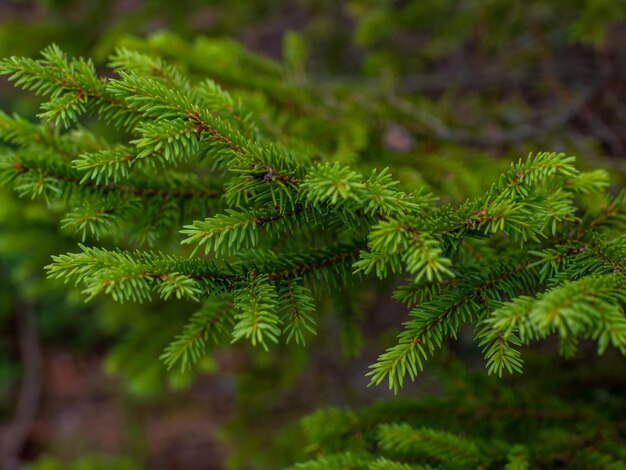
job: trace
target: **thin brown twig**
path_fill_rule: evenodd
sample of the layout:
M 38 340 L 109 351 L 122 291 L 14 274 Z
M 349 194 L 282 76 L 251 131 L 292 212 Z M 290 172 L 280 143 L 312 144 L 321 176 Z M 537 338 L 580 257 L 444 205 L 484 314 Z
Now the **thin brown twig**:
M 43 362 L 33 310 L 32 304 L 26 300 L 19 299 L 15 311 L 20 352 L 23 369 L 22 381 L 17 398 L 13 419 L 5 429 L 0 448 L 0 462 L 4 470 L 15 470 L 21 468 L 20 456 L 28 439 L 39 408 L 42 386 L 42 376 Z

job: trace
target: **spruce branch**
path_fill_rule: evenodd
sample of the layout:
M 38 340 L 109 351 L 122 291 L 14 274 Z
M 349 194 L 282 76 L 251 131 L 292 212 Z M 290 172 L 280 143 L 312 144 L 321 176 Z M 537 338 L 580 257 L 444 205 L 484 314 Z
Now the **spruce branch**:
M 461 323 L 472 321 L 485 315 L 490 309 L 489 302 L 502 300 L 533 284 L 535 278 L 527 272 L 531 263 L 527 262 L 516 266 L 504 263 L 497 267 L 474 273 L 466 273 L 464 280 L 455 286 L 455 290 L 445 294 L 429 302 L 418 305 L 410 312 L 411 319 L 403 324 L 405 328 L 398 337 L 398 344 L 387 349 L 370 368 L 371 384 L 379 384 L 387 377 L 390 388 L 396 392 L 403 384 L 407 373 L 412 381 L 423 368 L 424 362 L 434 353 L 435 349 L 441 347 L 446 337 L 455 337 Z
M 428 190 L 442 187 L 426 172 L 413 193 L 401 188 L 388 169 L 368 169 L 367 158 L 359 162 L 357 153 L 369 154 L 370 130 L 381 110 L 373 110 L 373 118 L 355 119 L 359 104 L 340 105 L 341 88 L 318 86 L 312 81 L 299 88 L 293 78 L 294 68 L 257 57 L 232 42 L 202 38 L 188 48 L 176 41 L 174 49 L 160 42 L 116 49 L 109 62 L 117 76 L 101 79 L 91 61 L 69 57 L 54 45 L 44 50 L 39 60 L 14 57 L 0 61 L 0 71 L 16 84 L 45 98 L 39 125 L 0 113 L 0 181 L 22 196 L 43 197 L 53 210 L 63 210 L 61 226 L 78 232 L 84 241 L 108 236 L 121 243 L 157 245 L 164 251 L 129 251 L 80 246 L 80 251 L 54 257 L 48 275 L 81 285 L 88 299 L 104 293 L 119 301 L 145 301 L 155 297 L 205 303 L 162 356 L 169 367 L 180 362 L 185 369 L 201 357 L 214 334 L 267 347 L 280 339 L 304 344 L 307 333 L 315 334 L 314 312 L 318 288 L 343 288 L 355 279 L 391 278 L 409 283 L 393 294 L 412 308 L 397 343 L 381 355 L 368 374 L 375 385 L 386 379 L 396 392 L 407 375 L 413 380 L 425 363 L 465 322 L 475 327 L 489 372 L 499 374 L 521 370 L 520 347 L 553 334 L 560 336 L 562 352 L 573 353 L 580 338 L 596 339 L 600 354 L 610 345 L 625 351 L 624 290 L 626 195 L 607 192 L 608 174 L 602 170 L 578 172 L 573 157 L 561 153 L 539 152 L 513 164 L 481 194 L 462 203 L 439 204 Z M 113 143 L 91 130 L 84 116 L 121 128 L 127 132 Z M 213 298 L 233 300 L 233 312 L 215 314 Z M 146 46 L 177 53 L 155 58 Z M 183 248 L 170 243 L 181 226 Z M 387 461 L 365 460 L 371 468 L 383 468 Z M 449 202 L 462 200 L 462 194 L 442 194 Z
M 189 236 L 180 243 L 187 244 L 197 244 L 194 253 L 204 245 L 204 251 L 207 255 L 211 250 L 219 255 L 232 254 L 244 248 L 253 248 L 258 245 L 262 229 L 271 236 L 275 236 L 287 231 L 293 230 L 301 224 L 305 226 L 311 219 L 301 206 L 292 211 L 284 213 L 273 210 L 264 210 L 240 212 L 230 209 L 226 209 L 226 213 L 217 215 L 203 221 L 196 221 L 191 225 L 187 225 L 179 232 Z
M 92 107 L 97 107 L 100 116 L 105 120 L 130 129 L 139 120 L 140 115 L 127 109 L 123 102 L 108 91 L 105 80 L 98 79 L 93 63 L 89 60 L 80 59 L 69 59 L 58 46 L 52 45 L 42 51 L 42 59 L 38 60 L 26 58 L 13 57 L 0 61 L 0 74 L 8 75 L 10 81 L 14 81 L 17 86 L 46 97 L 50 97 L 50 101 L 45 106 L 46 112 L 41 116 L 62 122 L 67 127 L 78 118 L 81 113 Z
M 284 325 L 283 334 L 287 336 L 285 341 L 287 344 L 293 339 L 298 344 L 306 345 L 305 331 L 316 336 L 315 326 L 316 322 L 310 314 L 316 310 L 310 290 L 303 286 L 295 280 L 287 280 L 286 293 L 282 291 L 281 320 Z
M 179 363 L 182 372 L 196 364 L 205 353 L 209 344 L 216 345 L 222 343 L 224 338 L 228 337 L 233 324 L 233 319 L 231 313 L 231 303 L 223 298 L 215 297 L 204 301 L 201 309 L 192 314 L 182 333 L 175 338 L 166 348 L 160 358 L 170 370 Z
M 395 454 L 414 455 L 424 455 L 436 459 L 448 467 L 461 468 L 473 467 L 486 462 L 486 458 L 481 453 L 478 446 L 473 442 L 446 432 L 425 428 L 414 428 L 405 423 L 380 424 L 378 438 L 382 449 Z
M 267 342 L 277 343 L 281 332 L 280 325 L 281 321 L 276 313 L 278 309 L 278 302 L 275 288 L 271 286 L 266 277 L 255 277 L 245 286 L 236 290 L 234 298 L 235 317 L 236 323 L 233 328 L 232 337 L 233 342 L 243 338 L 249 339 L 253 346 L 260 345 L 266 350 L 268 349 Z

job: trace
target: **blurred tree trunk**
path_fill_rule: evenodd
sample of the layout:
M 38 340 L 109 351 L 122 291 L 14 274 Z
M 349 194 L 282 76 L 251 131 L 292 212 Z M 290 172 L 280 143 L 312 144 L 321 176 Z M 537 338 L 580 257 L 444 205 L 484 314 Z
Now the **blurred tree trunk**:
M 32 304 L 24 299 L 19 299 L 15 308 L 16 330 L 18 337 L 19 349 L 23 367 L 22 381 L 17 399 L 12 421 L 5 427 L 1 442 L 2 446 L 0 456 L 3 470 L 12 470 L 21 468 L 21 455 L 32 428 L 39 406 L 42 384 L 42 358 Z

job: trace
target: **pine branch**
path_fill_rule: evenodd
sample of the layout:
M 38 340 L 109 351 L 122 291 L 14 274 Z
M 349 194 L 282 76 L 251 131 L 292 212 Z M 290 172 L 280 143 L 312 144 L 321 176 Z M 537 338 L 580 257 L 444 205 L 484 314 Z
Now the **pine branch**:
M 317 324 L 310 314 L 316 310 L 315 305 L 310 290 L 293 280 L 287 280 L 286 296 L 283 292 L 281 309 L 282 313 L 281 320 L 284 325 L 283 332 L 286 337 L 285 341 L 288 345 L 292 338 L 298 344 L 306 345 L 305 331 L 316 336 L 315 324 Z
M 423 368 L 423 364 L 442 344 L 445 338 L 451 336 L 455 337 L 462 322 L 468 322 L 489 312 L 489 303 L 517 294 L 519 290 L 524 289 L 536 282 L 534 276 L 528 271 L 530 263 L 526 262 L 516 266 L 507 266 L 496 262 L 496 268 L 481 271 L 472 275 L 466 274 L 465 280 L 455 287 L 455 291 L 445 294 L 430 302 L 419 305 L 410 312 L 412 319 L 404 323 L 405 329 L 398 337 L 398 344 L 386 350 L 370 368 L 371 384 L 379 384 L 387 377 L 390 388 L 396 392 L 402 386 L 407 373 L 412 381 Z
M 138 113 L 127 110 L 122 101 L 118 99 L 107 90 L 106 82 L 97 78 L 93 62 L 81 59 L 68 59 L 58 46 L 53 45 L 43 50 L 41 60 L 13 57 L 0 61 L 0 74 L 9 75 L 9 80 L 14 81 L 15 85 L 51 99 L 45 107 L 46 111 L 42 116 L 54 120 L 63 122 L 66 127 L 77 119 L 79 115 L 90 107 L 98 107 L 99 115 L 106 120 L 130 129 L 140 118 Z
M 180 367 L 183 372 L 197 363 L 206 352 L 208 344 L 218 345 L 229 335 L 229 331 L 233 324 L 233 320 L 230 313 L 231 307 L 230 303 L 219 298 L 212 298 L 205 301 L 201 309 L 192 314 L 182 333 L 175 338 L 166 348 L 160 358 L 170 370 L 180 362 Z
M 596 339 L 601 353 L 610 345 L 625 349 L 623 280 L 625 272 L 626 245 L 620 236 L 625 226 L 625 194 L 613 197 L 606 191 L 608 177 L 605 171 L 578 172 L 572 156 L 544 151 L 514 163 L 481 195 L 460 204 L 439 205 L 427 189 L 439 177 L 424 176 L 422 186 L 412 193 L 403 192 L 388 170 L 363 170 L 356 157 L 370 142 L 370 129 L 381 110 L 372 111 L 374 117 L 354 120 L 355 103 L 341 106 L 341 89 L 294 81 L 297 63 L 282 65 L 257 57 L 231 42 L 204 39 L 187 48 L 179 43 L 170 62 L 137 49 L 118 48 L 109 61 L 118 77 L 99 78 L 91 61 L 67 57 L 56 45 L 45 49 L 40 60 L 13 57 L 0 62 L 0 70 L 18 85 L 44 97 L 40 126 L 0 113 L 0 179 L 23 196 L 44 197 L 51 208 L 63 211 L 61 226 L 91 238 L 110 237 L 121 243 L 160 244 L 168 253 L 81 247 L 81 252 L 54 257 L 48 275 L 81 284 L 88 299 L 105 292 L 118 301 L 145 301 L 154 297 L 207 302 L 216 295 L 234 299 L 235 314 L 219 316 L 236 320 L 231 333 L 234 340 L 246 338 L 265 347 L 281 338 L 304 344 L 307 332 L 314 334 L 314 293 L 318 287 L 342 288 L 360 276 L 410 280 L 395 296 L 413 308 L 396 345 L 381 355 L 368 374 L 376 385 L 386 379 L 396 392 L 407 374 L 413 380 L 427 359 L 466 322 L 478 328 L 478 346 L 485 353 L 490 374 L 521 370 L 522 361 L 518 347 L 556 332 L 564 352 L 573 353 L 580 337 Z M 180 362 L 187 368 L 202 355 L 213 332 L 222 331 L 212 314 L 200 310 L 162 357 L 171 365 Z M 110 143 L 76 123 L 87 112 L 99 121 L 125 129 L 131 136 Z M 183 245 L 194 245 L 190 259 L 176 255 L 187 251 L 169 243 L 182 224 Z M 48 123 L 77 127 L 64 133 Z M 186 70 L 212 72 L 201 78 Z M 170 50 L 156 41 L 155 50 Z M 212 260 L 197 257 L 200 249 Z M 325 102 L 312 105 L 313 96 Z M 372 106 L 389 109 L 375 100 Z
M 532 340 L 543 338 L 555 332 L 565 341 L 575 341 L 566 343 L 569 348 L 575 348 L 578 337 L 592 338 L 598 342 L 598 353 L 603 353 L 610 344 L 626 354 L 626 316 L 621 308 L 626 299 L 623 288 L 626 278 L 610 274 L 597 276 L 588 276 L 575 281 L 569 281 L 533 298 L 519 297 L 495 310 L 484 320 L 485 334 L 490 327 L 491 333 L 507 341 L 512 337 L 514 343 L 526 344 Z
M 233 329 L 232 336 L 233 342 L 243 338 L 249 339 L 253 346 L 260 345 L 267 351 L 267 341 L 277 343 L 281 331 L 280 327 L 281 320 L 275 312 L 279 309 L 275 290 L 268 282 L 267 277 L 256 277 L 243 288 L 236 290 L 234 300 L 234 307 L 237 312 L 235 316 L 236 323 Z
M 402 455 L 424 455 L 440 461 L 449 468 L 462 468 L 473 467 L 485 462 L 485 458 L 475 443 L 449 433 L 423 427 L 417 429 L 405 424 L 384 424 L 379 427 L 378 439 L 382 448 L 387 451 Z
M 80 245 L 82 252 L 53 256 L 53 263 L 46 268 L 50 277 L 85 284 L 90 298 L 101 293 L 111 294 L 118 301 L 130 300 L 137 301 L 148 300 L 153 289 L 167 299 L 173 293 L 180 298 L 185 297 L 194 300 L 199 292 L 214 295 L 237 288 L 237 283 L 245 282 L 253 272 L 276 282 L 307 276 L 331 284 L 329 277 L 348 272 L 347 264 L 359 253 L 360 245 L 355 243 L 351 245 L 342 244 L 309 252 L 294 253 L 284 258 L 268 253 L 261 257 L 218 268 L 215 264 L 203 260 L 178 257 L 145 251 L 125 252 L 120 250 L 112 251 Z
M 19 183 L 23 180 L 32 176 L 38 182 L 32 194 L 39 195 L 45 191 L 49 193 L 64 193 L 66 185 L 105 193 L 118 192 L 147 197 L 198 198 L 214 198 L 219 197 L 224 193 L 219 188 L 217 181 L 203 181 L 188 175 L 166 174 L 159 180 L 148 181 L 133 177 L 119 183 L 114 181 L 102 182 L 92 179 L 69 166 L 53 160 L 32 156 L 19 156 L 11 152 L 0 157 L 2 164 L 3 180 L 15 181 Z M 19 191 L 24 195 L 30 192 Z M 169 187 L 168 182 L 175 183 Z M 48 190 L 46 183 L 50 185 Z M 15 187 L 23 186 L 19 184 Z
M 225 214 L 219 214 L 203 221 L 196 221 L 191 225 L 185 226 L 181 233 L 189 236 L 181 242 L 185 244 L 197 244 L 194 253 L 204 245 L 205 255 L 212 251 L 219 255 L 233 254 L 243 249 L 255 248 L 259 242 L 260 232 L 262 228 L 272 236 L 276 236 L 287 231 L 291 231 L 300 225 L 305 226 L 312 220 L 311 216 L 305 212 L 301 206 L 292 211 L 284 213 L 276 211 L 264 210 L 239 212 L 228 208 Z

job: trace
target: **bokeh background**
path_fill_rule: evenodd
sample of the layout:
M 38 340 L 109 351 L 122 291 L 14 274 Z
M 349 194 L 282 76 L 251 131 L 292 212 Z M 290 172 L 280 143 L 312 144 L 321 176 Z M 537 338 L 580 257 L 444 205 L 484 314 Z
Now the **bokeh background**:
M 491 179 L 476 178 L 476 168 L 483 168 L 485 175 L 496 174 L 510 161 L 538 150 L 566 151 L 579 157 L 580 167 L 609 167 L 616 185 L 623 185 L 626 164 L 626 3 L 613 0 L 522 1 L 518 0 L 263 0 L 0 0 L 0 56 L 36 56 L 43 47 L 55 42 L 71 55 L 89 55 L 104 72 L 108 55 L 120 44 L 175 50 L 175 44 L 196 43 L 204 37 L 232 39 L 273 60 L 289 62 L 298 51 L 296 67 L 308 82 L 330 84 L 351 104 L 341 137 L 333 149 L 336 159 L 383 160 L 406 180 L 417 184 L 426 179 L 443 201 L 457 202 L 481 192 Z M 368 388 L 364 373 L 406 315 L 402 306 L 389 299 L 389 286 L 343 298 L 338 315 L 325 317 L 324 332 L 312 347 L 251 354 L 246 348 L 227 348 L 207 357 L 197 374 L 168 373 L 158 358 L 173 329 L 182 327 L 186 318 L 179 305 L 115 305 L 103 299 L 85 305 L 79 295 L 45 279 L 43 268 L 52 254 L 71 250 L 76 237 L 59 229 L 58 220 L 38 201 L 20 199 L 3 187 L 0 191 L 0 415 L 4 458 L 12 453 L 36 469 L 77 468 L 154 468 L 161 469 L 280 468 L 307 455 L 299 421 L 304 414 L 328 404 L 357 406 L 392 396 L 383 388 Z M 547 386 L 552 372 L 562 366 L 578 373 L 564 378 L 557 387 L 586 387 L 597 400 L 626 392 L 623 358 L 609 355 L 600 365 L 591 348 L 567 363 L 553 357 L 556 349 L 549 344 L 540 346 L 529 360 L 526 386 Z M 471 332 L 460 338 L 418 383 L 402 391 L 407 396 L 437 395 L 444 385 L 438 372 L 463 367 L 457 376 L 470 381 L 474 370 L 491 388 L 499 380 L 486 377 L 479 357 L 472 354 Z M 16 90 L 0 77 L 0 109 L 35 118 L 38 99 Z M 513 379 L 497 383 L 514 388 L 520 384 Z

